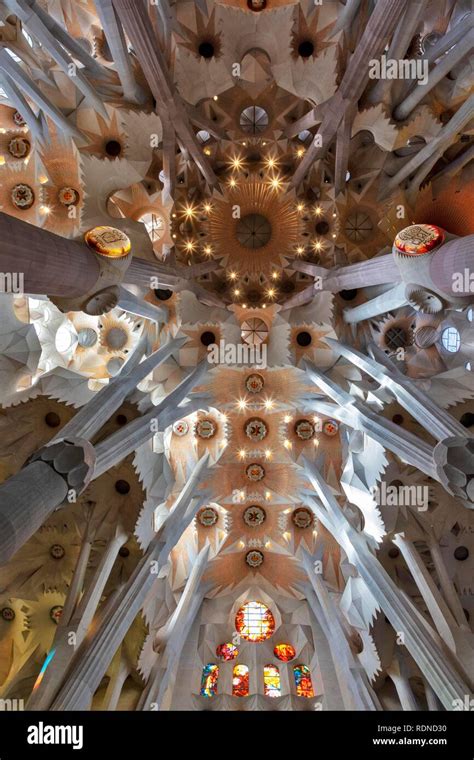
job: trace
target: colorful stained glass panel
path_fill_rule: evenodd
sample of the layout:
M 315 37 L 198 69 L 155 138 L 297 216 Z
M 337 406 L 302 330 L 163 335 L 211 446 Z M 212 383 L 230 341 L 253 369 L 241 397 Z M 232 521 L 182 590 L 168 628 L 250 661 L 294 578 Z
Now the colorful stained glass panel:
M 264 690 L 265 696 L 272 697 L 281 697 L 281 690 L 280 675 L 278 667 L 273 665 L 268 665 L 264 667 Z
M 233 696 L 244 697 L 249 695 L 249 671 L 247 665 L 236 664 L 233 669 L 232 692 Z
M 219 666 L 211 663 L 204 666 L 202 673 L 200 695 L 206 697 L 214 697 L 217 693 L 217 685 L 219 673 Z
M 296 652 L 293 646 L 285 643 L 280 643 L 282 644 L 277 644 L 274 648 L 274 655 L 280 660 L 284 662 L 288 662 L 295 658 Z
M 258 642 L 264 641 L 272 635 L 275 629 L 275 620 L 270 610 L 262 602 L 247 602 L 238 610 L 235 622 L 237 632 L 245 639 L 249 641 Z
M 223 643 L 216 648 L 216 655 L 225 661 L 229 661 L 234 659 L 238 656 L 239 652 L 238 647 L 231 643 Z
M 314 697 L 314 693 L 310 671 L 306 665 L 302 664 L 294 665 L 294 674 L 297 696 L 308 697 L 306 698 Z

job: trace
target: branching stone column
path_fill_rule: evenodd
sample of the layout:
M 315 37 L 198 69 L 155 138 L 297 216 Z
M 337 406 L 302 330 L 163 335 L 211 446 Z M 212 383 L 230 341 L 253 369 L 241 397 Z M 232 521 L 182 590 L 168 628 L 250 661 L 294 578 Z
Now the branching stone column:
M 138 384 L 165 361 L 186 342 L 187 338 L 180 338 L 170 340 L 147 358 L 135 366 L 127 364 L 121 374 L 114 378 L 85 405 L 75 415 L 62 429 L 58 435 L 62 437 L 69 436 L 80 436 L 88 440 L 104 425 L 111 416 L 121 405 L 126 398 L 130 394 L 137 388 Z M 173 399 L 168 396 L 168 403 L 172 403 Z
M 152 437 L 157 431 L 156 424 L 162 431 L 176 419 L 183 415 L 184 409 L 177 406 L 199 382 L 209 369 L 208 360 L 203 360 L 173 391 L 147 414 L 132 421 L 105 440 L 97 444 L 96 448 L 97 462 L 94 477 L 98 477 L 109 469 L 117 464 Z M 195 404 L 191 403 L 190 408 L 186 406 L 186 413 L 190 413 L 195 405 L 199 408 L 199 398 Z
M 331 652 L 345 709 L 364 711 L 382 709 L 379 702 L 369 683 L 361 664 L 357 662 L 351 650 L 334 603 L 329 594 L 321 575 L 316 573 L 313 565 L 314 559 L 304 548 L 301 553 L 302 562 L 311 584 L 302 584 L 299 589 L 304 593 L 309 605 L 318 620 L 323 627 Z
M 96 6 L 107 40 L 123 89 L 124 99 L 139 106 L 145 103 L 147 98 L 145 93 L 136 80 L 122 27 L 118 20 L 111 0 L 96 0 Z
M 428 82 L 424 84 L 417 84 L 414 88 L 400 104 L 394 110 L 393 115 L 396 120 L 401 121 L 407 118 L 413 110 L 434 87 L 467 55 L 472 51 L 473 44 L 471 35 L 472 29 L 472 21 L 466 25 L 465 36 L 444 55 L 436 66 L 431 71 L 428 76 Z
M 78 604 L 74 594 L 70 593 L 75 589 L 79 566 L 77 566 L 70 589 L 56 632 L 50 651 L 54 654 L 40 681 L 34 688 L 27 705 L 27 710 L 48 710 L 60 686 L 77 650 L 81 645 L 99 605 L 106 584 L 120 548 L 127 539 L 127 535 L 120 524 L 102 554 L 100 561 L 87 589 Z
M 76 661 L 65 683 L 52 705 L 52 710 L 76 710 L 87 709 L 116 651 L 126 634 L 168 559 L 170 551 L 208 497 L 207 492 L 195 497 L 197 485 L 207 467 L 209 455 L 205 454 L 197 463 L 189 479 L 170 513 L 168 518 L 152 542 L 130 578 L 115 598 L 106 615 L 100 622 L 93 638 L 77 654 Z
M 74 76 L 69 78 L 75 87 L 87 98 L 90 104 L 104 119 L 109 118 L 103 100 L 95 88 L 87 78 L 82 69 L 76 66 L 63 46 L 54 34 L 35 11 L 35 6 L 31 6 L 26 0 L 5 0 L 11 12 L 16 14 L 26 26 L 30 32 L 49 53 L 58 66 L 65 74 L 69 76 L 71 64 L 75 67 Z
M 403 634 L 405 646 L 447 710 L 453 710 L 454 700 L 462 699 L 471 692 L 471 687 L 461 674 L 462 669 L 448 649 L 444 650 L 440 641 L 407 596 L 400 591 L 368 546 L 365 537 L 356 531 L 349 523 L 329 489 L 312 462 L 303 457 L 305 473 L 313 486 L 324 508 L 314 499 L 308 500 L 317 517 L 331 533 L 345 551 L 349 561 L 355 566 L 368 589 L 396 631 Z
M 86 70 L 94 77 L 100 80 L 104 79 L 109 80 L 113 77 L 113 73 L 97 61 L 75 38 L 70 35 L 66 29 L 44 10 L 36 0 L 6 0 L 6 5 L 10 8 L 11 12 L 16 14 L 21 19 L 28 29 L 30 25 L 30 18 L 37 17 L 48 31 L 52 34 L 53 38 L 71 52 L 72 56 L 83 64 Z
M 173 82 L 166 65 L 166 61 L 152 30 L 151 21 L 144 4 L 138 3 L 134 0 L 113 0 L 113 4 L 125 31 L 128 35 L 157 104 L 157 111 L 163 110 L 172 121 L 178 137 L 184 147 L 190 154 L 209 185 L 213 186 L 218 183 L 217 177 L 202 151 L 191 127 L 184 105 L 175 91 Z
M 387 53 L 387 60 L 399 60 L 404 58 L 413 37 L 417 29 L 421 24 L 421 18 L 427 6 L 427 0 L 411 0 L 401 22 L 395 31 Z M 380 78 L 368 96 L 368 101 L 372 104 L 376 105 L 383 101 L 385 95 L 389 90 L 393 84 L 393 80 L 385 79 Z
M 0 68 L 7 74 L 9 78 L 19 86 L 26 96 L 42 109 L 45 114 L 50 118 L 63 133 L 69 137 L 78 139 L 81 143 L 85 142 L 85 137 L 80 130 L 75 127 L 63 114 L 43 93 L 36 83 L 29 77 L 21 66 L 15 61 L 11 57 L 3 47 L 0 51 Z
M 439 440 L 456 435 L 466 435 L 466 429 L 448 412 L 437 405 L 413 380 L 402 373 L 391 359 L 378 347 L 372 343 L 367 347 L 375 359 L 365 355 L 356 349 L 328 338 L 327 343 L 335 351 L 350 361 L 361 370 L 377 381 L 381 387 L 389 391 L 399 403 L 427 429 L 433 436 Z
M 203 598 L 211 586 L 201 584 L 202 577 L 208 565 L 210 547 L 208 543 L 200 552 L 193 567 L 180 598 L 178 605 L 165 626 L 158 633 L 155 638 L 154 648 L 158 653 L 158 658 L 153 668 L 146 686 L 139 701 L 137 709 L 146 710 L 160 710 L 168 687 L 176 669 L 177 664 L 191 627 L 201 606 Z
M 318 388 L 335 400 L 336 405 L 318 399 L 306 401 L 306 407 L 347 424 L 357 430 L 361 430 L 405 461 L 412 464 L 437 481 L 451 494 L 456 496 L 468 509 L 474 509 L 474 437 L 466 435 L 464 428 L 458 435 L 443 436 L 434 447 L 407 430 L 400 431 L 399 427 L 392 422 L 381 417 L 338 386 L 327 376 L 320 372 L 311 362 L 305 361 L 306 373 Z M 440 410 L 440 421 L 433 420 L 434 430 L 430 430 L 430 421 L 433 416 L 433 404 L 427 404 L 428 409 L 418 418 L 422 422 L 425 415 L 427 430 L 435 435 L 443 435 L 443 426 L 450 425 L 455 428 L 459 424 Z M 420 394 L 417 399 L 411 396 L 406 387 L 399 383 L 392 383 L 391 389 L 408 409 L 418 407 Z
M 122 652 L 122 647 L 118 653 L 118 662 L 114 666 L 112 674 L 104 696 L 102 707 L 103 710 L 112 711 L 116 710 L 124 684 L 131 671 L 130 665 L 128 663 L 126 657 Z
M 124 377 L 120 376 L 101 391 L 65 426 L 57 438 L 41 449 L 21 471 L 0 485 L 0 563 L 6 562 L 33 534 L 42 525 L 49 515 L 63 503 L 71 488 L 78 496 L 89 482 L 120 461 L 138 445 L 145 442 L 154 434 L 149 419 L 154 413 L 141 418 L 140 435 L 133 436 L 128 425 L 119 432 L 126 437 L 117 448 L 113 447 L 114 435 L 104 441 L 95 450 L 88 441 L 107 420 L 140 381 L 182 344 L 182 338 L 170 342 L 132 369 Z M 206 362 L 199 372 L 187 379 L 175 389 L 154 409 L 156 414 L 181 401 L 194 384 L 194 377 L 201 376 L 208 367 Z M 98 468 L 95 453 L 100 450 L 104 454 Z M 103 464 L 112 450 L 116 455 L 108 465 Z M 130 423 L 135 434 L 137 427 Z M 112 445 L 106 445 L 112 439 Z
M 381 186 L 380 200 L 384 200 L 405 180 L 419 169 L 421 172 L 417 177 L 418 185 L 426 175 L 425 172 L 429 171 L 429 167 L 425 168 L 427 163 L 431 161 L 436 157 L 440 157 L 451 143 L 453 138 L 471 119 L 474 108 L 474 95 L 471 95 L 458 110 L 450 120 L 428 144 L 415 155 L 392 177 L 385 180 Z
M 290 183 L 290 187 L 298 187 L 316 159 L 322 157 L 327 151 L 347 110 L 352 109 L 361 97 L 369 78 L 370 60 L 376 58 L 381 55 L 387 42 L 391 37 L 405 10 L 407 4 L 406 0 L 379 0 L 369 19 L 361 38 L 355 50 L 348 63 L 338 91 L 325 105 L 325 113 L 318 133 L 322 143 L 320 148 L 317 141 L 313 141 L 297 168 Z
M 301 271 L 315 277 L 321 277 L 321 290 L 335 293 L 346 289 L 366 287 L 384 284 L 392 284 L 401 280 L 400 274 L 392 253 L 387 253 L 368 260 L 342 267 L 337 267 L 329 270 L 323 267 L 313 264 L 296 260 L 292 262 L 291 266 L 296 271 Z
M 387 670 L 388 675 L 389 675 L 394 685 L 402 707 L 403 711 L 418 711 L 419 707 L 409 681 L 408 674 L 408 666 L 402 654 L 397 654 Z

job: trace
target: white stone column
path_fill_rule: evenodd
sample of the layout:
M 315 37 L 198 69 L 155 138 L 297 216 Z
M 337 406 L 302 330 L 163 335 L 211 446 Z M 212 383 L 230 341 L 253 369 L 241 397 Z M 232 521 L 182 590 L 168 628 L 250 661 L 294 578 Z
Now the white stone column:
M 205 469 L 208 461 L 208 455 L 204 455 L 199 461 L 164 524 L 150 545 L 129 579 L 116 597 L 106 617 L 101 620 L 89 645 L 74 665 L 66 681 L 52 704 L 52 710 L 73 710 L 88 709 L 93 696 L 101 681 L 113 656 L 143 604 L 145 599 L 168 560 L 170 551 L 208 497 L 207 492 L 198 498 L 194 496 L 195 482 Z
M 198 556 L 182 593 L 177 607 L 166 624 L 157 634 L 155 638 L 154 647 L 158 654 L 158 658 L 139 702 L 138 709 L 145 710 L 161 710 L 169 684 L 174 674 L 185 643 L 193 622 L 201 606 L 205 593 L 209 590 L 210 586 L 202 586 L 201 581 L 208 564 L 210 547 L 208 543 L 201 551 Z
M 356 659 L 351 650 L 343 628 L 337 614 L 334 603 L 329 594 L 321 575 L 316 573 L 313 564 L 313 559 L 307 550 L 303 550 L 300 555 L 314 594 L 306 586 L 304 592 L 308 603 L 317 619 L 323 627 L 331 652 L 345 709 L 363 711 L 381 709 L 380 704 L 368 681 L 362 666 Z
M 407 665 L 402 655 L 398 654 L 394 658 L 391 664 L 387 669 L 387 673 L 390 677 L 394 685 L 402 707 L 403 711 L 418 711 L 419 707 L 409 681 L 407 671 Z
M 324 526 L 329 530 L 347 554 L 348 560 L 355 566 L 368 589 L 396 631 L 403 634 L 405 646 L 447 710 L 451 710 L 455 699 L 464 699 L 464 695 L 470 693 L 471 687 L 460 674 L 462 670 L 448 649 L 444 650 L 439 640 L 407 596 L 400 591 L 368 546 L 365 537 L 357 532 L 349 523 L 314 464 L 304 458 L 304 470 L 324 507 L 314 500 L 310 500 L 311 507 Z

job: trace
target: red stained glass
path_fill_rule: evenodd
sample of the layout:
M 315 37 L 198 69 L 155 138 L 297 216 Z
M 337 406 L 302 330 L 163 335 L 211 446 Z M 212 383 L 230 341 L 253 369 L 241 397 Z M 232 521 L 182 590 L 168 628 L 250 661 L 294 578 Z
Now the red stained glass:
M 239 634 L 246 640 L 256 642 L 262 642 L 269 638 L 273 633 L 275 629 L 275 620 L 270 610 L 262 602 L 247 602 L 238 610 L 235 621 L 236 629 Z
M 249 695 L 249 671 L 247 665 L 236 664 L 233 669 L 232 692 L 233 696 L 244 697 Z
M 297 696 L 309 698 L 314 697 L 314 693 L 311 676 L 309 669 L 306 665 L 302 664 L 294 665 L 294 674 Z
M 216 655 L 225 661 L 229 661 L 234 659 L 238 656 L 239 652 L 238 647 L 231 643 L 226 643 L 219 645 L 216 649 Z
M 296 653 L 293 646 L 289 644 L 281 643 L 283 644 L 277 644 L 274 648 L 274 655 L 280 660 L 284 662 L 288 662 L 295 658 Z

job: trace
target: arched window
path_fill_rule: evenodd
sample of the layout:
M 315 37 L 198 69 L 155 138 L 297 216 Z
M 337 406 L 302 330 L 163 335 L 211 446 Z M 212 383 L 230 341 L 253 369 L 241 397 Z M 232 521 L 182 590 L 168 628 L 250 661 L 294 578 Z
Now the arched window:
M 306 698 L 314 697 L 314 693 L 310 671 L 306 665 L 302 664 L 298 664 L 293 667 L 297 696 L 308 697 Z
M 281 697 L 281 688 L 279 668 L 274 665 L 268 665 L 264 667 L 264 695 L 270 697 Z
M 261 106 L 249 106 L 242 111 L 240 115 L 240 126 L 243 132 L 254 135 L 263 132 L 268 127 L 269 119 L 267 112 Z
M 206 697 L 214 697 L 217 693 L 217 685 L 219 673 L 219 666 L 210 662 L 209 664 L 205 665 L 202 672 L 200 695 Z
M 232 692 L 233 696 L 244 697 L 249 695 L 249 671 L 247 666 L 242 664 L 236 664 L 233 669 Z
M 275 629 L 275 621 L 271 612 L 267 606 L 260 602 L 253 601 L 245 603 L 238 611 L 235 620 L 236 630 L 240 636 L 248 641 L 259 642 L 264 641 L 272 635 Z

